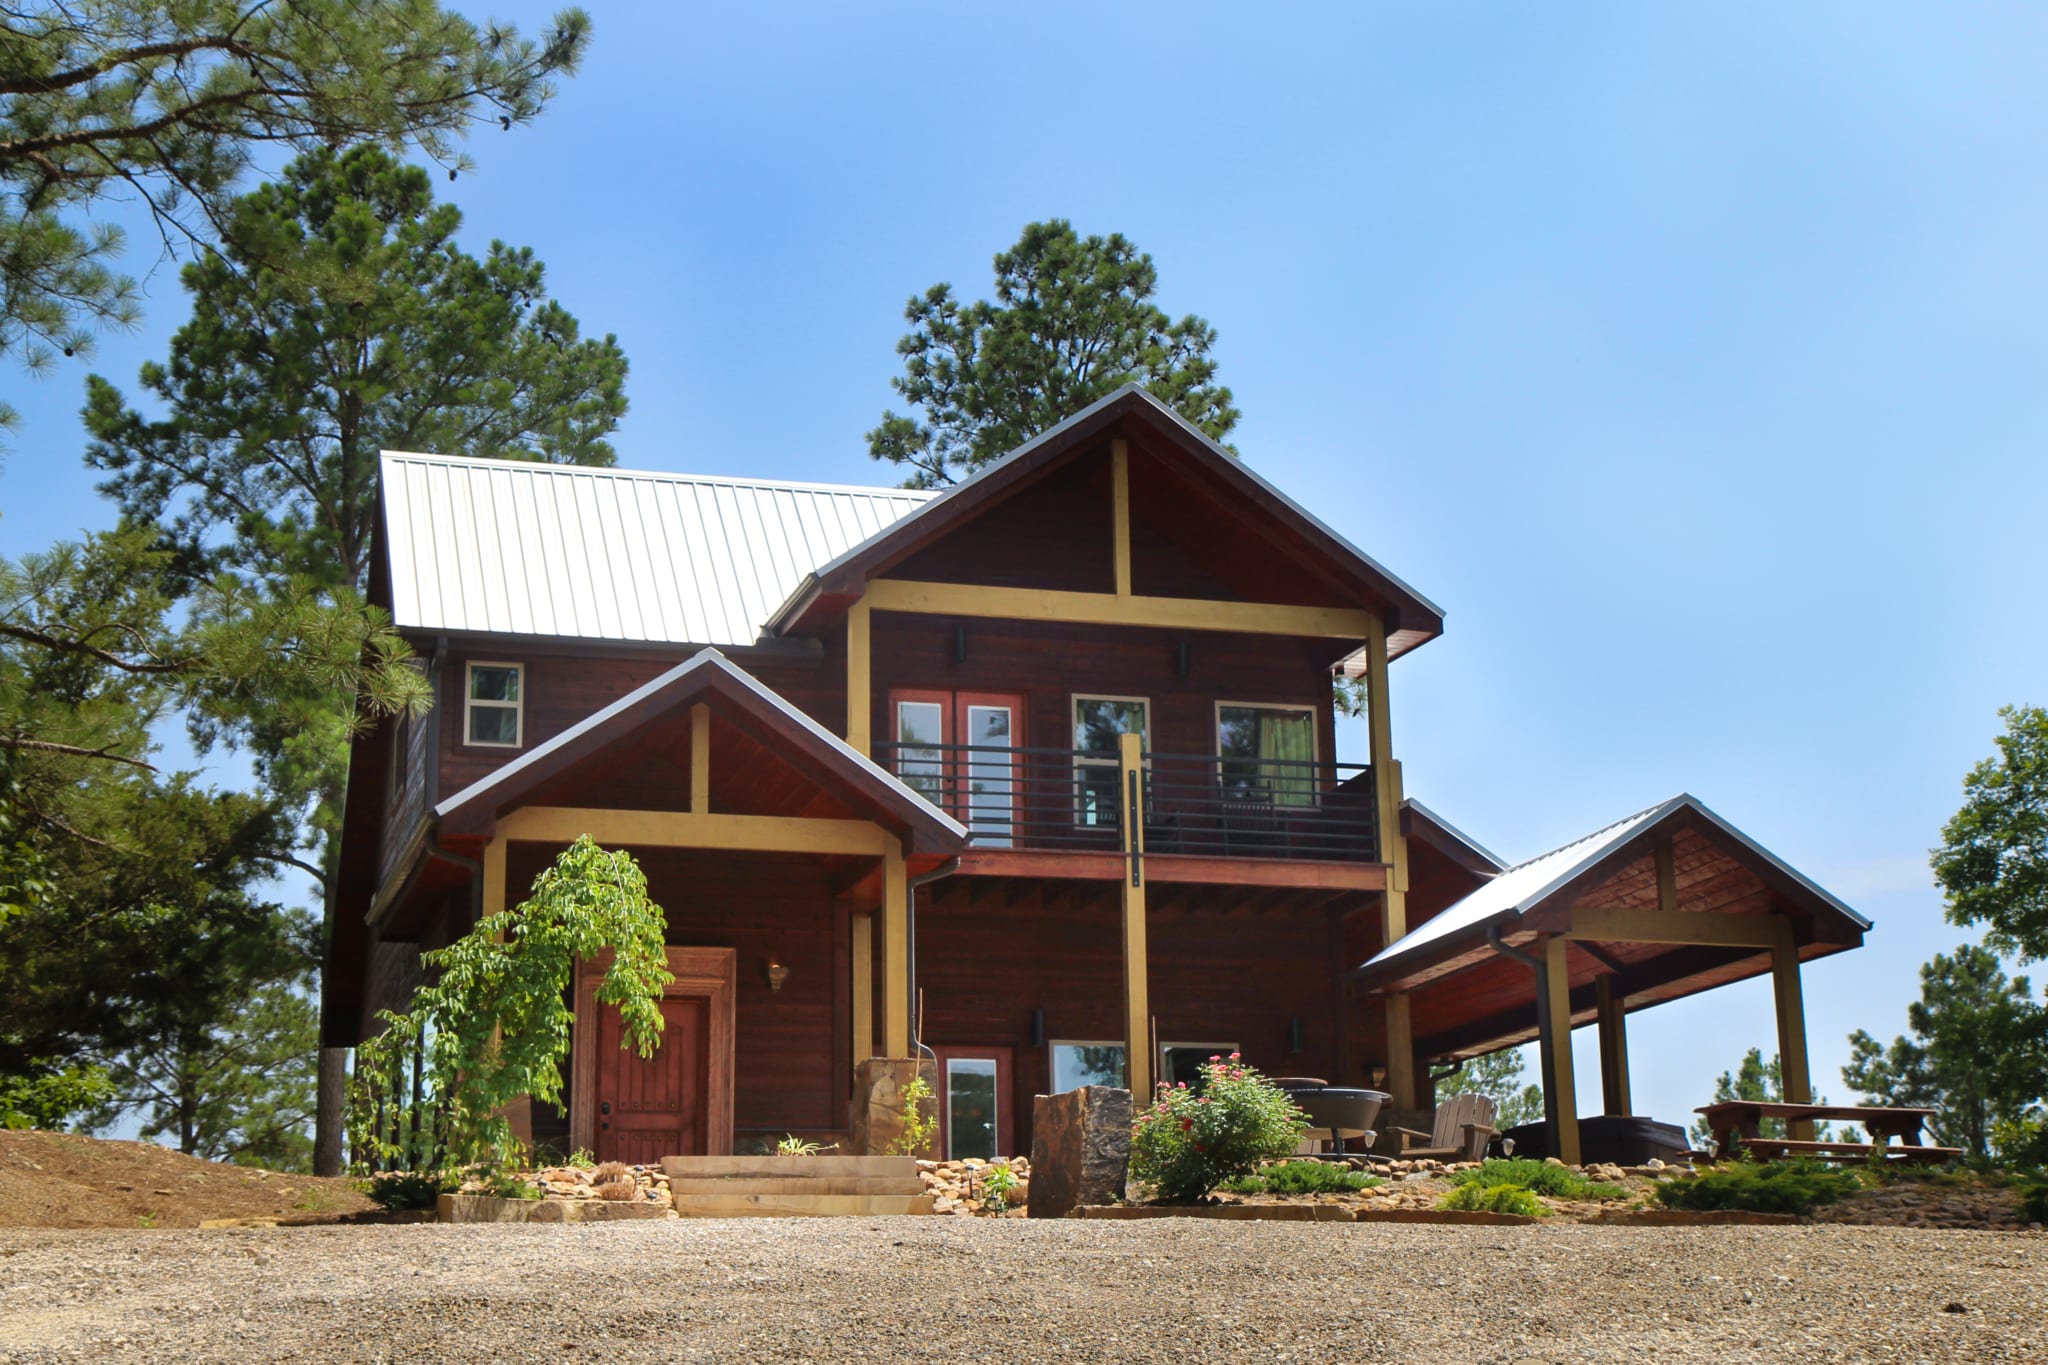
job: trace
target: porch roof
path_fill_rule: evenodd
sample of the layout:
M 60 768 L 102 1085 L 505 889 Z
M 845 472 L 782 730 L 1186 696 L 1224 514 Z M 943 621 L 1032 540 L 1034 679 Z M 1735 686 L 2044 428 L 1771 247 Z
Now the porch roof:
M 790 764 L 841 803 L 904 840 L 905 852 L 943 858 L 959 852 L 966 844 L 967 829 L 715 650 L 708 648 L 438 804 L 434 809 L 443 837 L 487 837 L 499 816 L 522 804 L 541 788 L 648 728 L 699 701 L 709 703 L 715 716 L 743 725 L 751 739 Z
M 1634 1009 L 1769 971 L 1769 950 L 1752 944 L 1716 941 L 1729 921 L 1764 915 L 1788 918 L 1802 960 L 1858 946 L 1872 923 L 1688 794 L 1681 794 L 1504 871 L 1380 952 L 1350 974 L 1357 989 L 1411 995 L 1418 1049 L 1437 1056 L 1473 1055 L 1535 1036 L 1535 980 L 1529 968 L 1498 952 L 1490 938 L 1516 946 L 1546 935 L 1570 935 L 1575 985 L 1587 988 L 1572 1006 L 1591 1015 L 1593 978 L 1610 974 Z M 1699 914 L 1701 935 L 1691 943 L 1670 937 L 1655 866 L 1659 844 L 1672 850 L 1672 909 L 1681 917 Z M 1574 912 L 1608 926 L 1612 942 L 1574 930 Z M 1630 939 L 1630 918 L 1659 929 Z

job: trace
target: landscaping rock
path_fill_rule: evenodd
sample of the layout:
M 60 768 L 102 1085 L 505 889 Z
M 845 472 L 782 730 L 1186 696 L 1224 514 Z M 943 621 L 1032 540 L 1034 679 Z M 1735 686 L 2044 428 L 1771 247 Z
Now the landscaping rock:
M 1130 1091 L 1104 1086 L 1086 1086 L 1058 1095 L 1037 1095 L 1034 1106 L 1034 1144 L 1029 1166 L 1028 1210 L 1031 1218 L 1058 1218 L 1083 1205 L 1103 1205 L 1123 1198 L 1127 1186 L 1133 1113 Z

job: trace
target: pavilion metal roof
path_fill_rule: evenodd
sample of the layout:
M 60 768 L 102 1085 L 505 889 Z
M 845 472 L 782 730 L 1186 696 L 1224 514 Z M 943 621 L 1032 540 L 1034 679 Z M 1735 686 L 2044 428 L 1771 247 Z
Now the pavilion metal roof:
M 1683 793 L 1626 817 L 1570 843 L 1507 869 L 1372 957 L 1358 972 L 1380 975 L 1394 962 L 1421 963 L 1449 949 L 1446 940 L 1493 926 L 1510 933 L 1515 922 L 1582 875 L 1637 834 L 1682 810 L 1691 811 L 1775 867 L 1778 871 L 1861 928 L 1872 927 L 1866 919 L 1688 794 Z
M 439 632 L 535 635 L 659 643 L 740 646 L 755 644 L 762 625 L 811 570 L 871 538 L 933 497 L 919 490 L 726 478 L 386 451 L 382 456 L 383 522 L 391 577 L 393 619 L 400 628 Z

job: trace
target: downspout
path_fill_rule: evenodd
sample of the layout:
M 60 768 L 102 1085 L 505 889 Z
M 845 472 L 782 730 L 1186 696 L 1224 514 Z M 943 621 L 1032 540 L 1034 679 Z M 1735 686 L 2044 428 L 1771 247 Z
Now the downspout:
M 1544 1099 L 1545 1124 L 1549 1134 L 1556 1134 L 1558 1121 L 1556 1090 L 1556 1048 L 1558 1044 L 1553 1034 L 1549 994 L 1545 962 L 1543 958 L 1502 941 L 1499 925 L 1488 925 L 1486 932 L 1487 943 L 1497 952 L 1532 969 L 1535 975 L 1537 1024 L 1539 1036 L 1539 1077 Z M 1570 1046 L 1568 1031 L 1563 1046 Z
M 916 1002 L 912 1031 L 913 1052 L 930 1055 L 935 1067 L 937 1063 L 935 1052 L 922 1043 L 923 1005 L 917 986 L 916 925 L 917 891 L 923 886 L 956 874 L 960 865 L 960 858 L 956 856 L 931 871 L 908 879 L 906 885 L 907 986 L 909 999 Z

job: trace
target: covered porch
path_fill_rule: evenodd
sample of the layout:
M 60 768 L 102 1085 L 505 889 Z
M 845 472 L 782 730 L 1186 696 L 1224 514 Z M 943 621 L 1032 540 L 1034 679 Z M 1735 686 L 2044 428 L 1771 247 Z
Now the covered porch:
M 664 1046 L 649 1060 L 616 1045 L 615 1013 L 594 1001 L 595 963 L 579 978 L 565 1112 L 528 1105 L 514 1116 L 529 1139 L 631 1162 L 687 1154 L 726 1154 L 760 1136 L 847 1134 L 856 1064 L 868 1057 L 911 1055 L 910 904 L 915 881 L 947 863 L 966 844 L 964 828 L 724 658 L 709 649 L 434 807 L 433 850 L 445 864 L 471 867 L 477 912 L 487 915 L 505 909 L 564 846 L 583 835 L 635 854 L 667 916 L 670 969 L 678 979 L 664 993 Z
M 1801 975 L 1802 963 L 1860 945 L 1871 923 L 1691 797 L 1683 794 L 1528 862 L 1507 869 L 1392 944 L 1349 974 L 1352 987 L 1406 1008 L 1419 1072 L 1432 1063 L 1453 1063 L 1533 1040 L 1538 1043 L 1549 1152 L 1571 1164 L 1582 1160 L 1581 1080 L 1574 1074 L 1570 1030 L 1589 1023 L 1599 1030 L 1599 1115 L 1633 1117 L 1627 1032 L 1629 1013 L 1766 973 L 1772 980 L 1777 1043 L 1787 1100 L 1811 1100 Z

